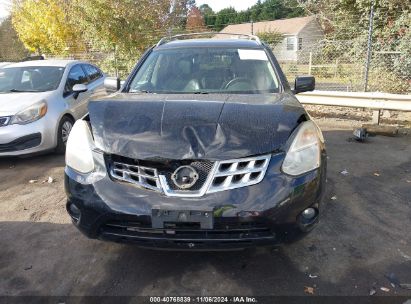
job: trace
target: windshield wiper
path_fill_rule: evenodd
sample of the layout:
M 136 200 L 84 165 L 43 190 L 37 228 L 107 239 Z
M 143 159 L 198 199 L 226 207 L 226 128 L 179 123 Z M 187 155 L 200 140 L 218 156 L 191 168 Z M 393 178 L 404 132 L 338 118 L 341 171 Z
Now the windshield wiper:
M 203 91 L 195 91 L 197 92 L 193 92 L 193 94 L 209 94 L 209 92 Z
M 155 94 L 151 91 L 147 90 L 134 90 L 129 93 L 140 93 L 153 94 L 151 93 Z
M 7 91 L 12 92 L 40 92 L 42 91 L 36 90 L 24 90 L 14 89 L 14 88 Z

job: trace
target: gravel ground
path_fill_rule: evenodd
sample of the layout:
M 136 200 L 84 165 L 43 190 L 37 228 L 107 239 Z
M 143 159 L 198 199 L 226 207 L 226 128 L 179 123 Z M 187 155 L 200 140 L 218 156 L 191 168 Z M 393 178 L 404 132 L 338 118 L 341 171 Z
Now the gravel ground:
M 315 295 L 369 295 L 371 289 L 375 289 L 377 295 L 401 295 L 411 297 L 411 290 L 391 286 L 389 280 L 384 276 L 393 274 L 400 283 L 411 283 L 411 136 L 389 137 L 378 136 L 370 138 L 366 144 L 349 141 L 352 132 L 351 127 L 359 123 L 330 120 L 322 118 L 319 122 L 327 141 L 328 156 L 328 184 L 324 210 L 319 226 L 302 240 L 273 249 L 261 248 L 235 252 L 167 252 L 144 250 L 128 245 L 115 244 L 86 239 L 71 223 L 65 209 L 65 197 L 63 183 L 64 156 L 46 155 L 22 159 L 6 158 L 0 160 L 0 295 L 154 295 L 304 295 L 304 287 L 312 287 Z M 48 177 L 53 177 L 52 183 L 47 182 Z M 347 176 L 340 173 L 344 170 L 348 171 Z M 381 287 L 389 288 L 386 293 Z

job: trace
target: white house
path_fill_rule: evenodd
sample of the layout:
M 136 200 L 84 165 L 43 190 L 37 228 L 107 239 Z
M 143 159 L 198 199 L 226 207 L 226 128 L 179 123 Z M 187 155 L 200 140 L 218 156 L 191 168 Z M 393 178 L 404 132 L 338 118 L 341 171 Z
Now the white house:
M 308 61 L 308 56 L 309 52 L 318 48 L 319 47 L 319 43 L 324 37 L 324 33 L 315 16 L 309 16 L 307 17 L 301 17 L 260 22 L 229 25 L 220 32 L 224 33 L 251 34 L 259 35 L 259 33 L 275 31 L 281 33 L 284 37 L 281 43 L 278 44 L 272 49 L 278 61 Z

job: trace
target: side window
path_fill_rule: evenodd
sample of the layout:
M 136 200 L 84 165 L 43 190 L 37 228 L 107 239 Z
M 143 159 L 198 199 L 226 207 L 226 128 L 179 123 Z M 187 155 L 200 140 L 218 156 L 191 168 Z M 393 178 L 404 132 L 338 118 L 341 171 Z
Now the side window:
M 88 81 L 86 76 L 83 70 L 80 65 L 74 65 L 76 66 L 72 67 L 69 73 L 66 84 L 64 93 L 69 93 L 73 90 L 72 89 L 75 84 L 87 84 Z
M 286 40 L 286 49 L 289 50 L 295 50 L 295 38 L 293 37 L 287 37 Z
M 1 69 L 0 70 L 0 90 L 2 90 L 7 88 L 10 86 L 12 86 L 13 82 L 15 82 L 16 75 L 15 74 L 17 73 L 13 73 L 13 70 Z
M 102 74 L 100 70 L 94 66 L 87 64 L 83 65 L 84 68 L 90 81 L 91 82 L 102 77 Z
M 138 73 L 141 73 L 141 77 L 135 77 L 130 85 L 130 92 L 134 92 L 142 90 L 152 90 L 152 86 L 156 86 L 159 81 L 159 77 L 162 73 L 163 70 L 167 71 L 168 63 L 167 56 L 161 55 L 155 53 L 148 57 L 148 58 L 143 65 L 139 70 Z

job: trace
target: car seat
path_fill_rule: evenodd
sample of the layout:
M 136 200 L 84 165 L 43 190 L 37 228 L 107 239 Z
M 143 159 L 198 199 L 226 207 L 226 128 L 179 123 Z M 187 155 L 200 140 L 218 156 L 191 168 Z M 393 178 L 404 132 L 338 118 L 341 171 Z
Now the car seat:
M 189 92 L 196 91 L 200 89 L 200 85 L 198 81 L 193 76 L 192 68 L 192 64 L 191 60 L 187 59 L 180 60 L 174 65 L 175 71 L 170 77 L 166 85 L 167 89 L 171 91 L 176 91 Z

